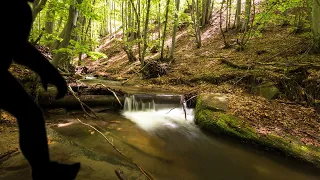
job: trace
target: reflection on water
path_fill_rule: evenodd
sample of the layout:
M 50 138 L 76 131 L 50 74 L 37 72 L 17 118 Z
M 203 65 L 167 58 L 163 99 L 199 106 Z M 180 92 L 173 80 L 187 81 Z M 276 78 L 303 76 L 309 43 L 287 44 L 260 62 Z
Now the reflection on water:
M 281 180 L 307 180 L 320 179 L 320 175 L 312 169 L 292 162 L 276 156 L 261 152 L 254 151 L 248 147 L 238 143 L 212 136 L 202 132 L 194 123 L 194 114 L 193 109 L 186 109 L 187 116 L 185 120 L 185 114 L 183 109 L 179 104 L 179 97 L 166 98 L 165 103 L 157 102 L 157 98 L 141 97 L 135 99 L 129 98 L 130 102 L 126 102 L 126 109 L 119 114 L 115 113 L 99 113 L 106 122 L 98 121 L 85 121 L 99 127 L 108 137 L 113 139 L 115 145 L 156 178 L 160 180 L 175 180 L 179 179 L 188 180 L 234 179 Z M 118 158 L 122 158 L 109 146 L 101 136 L 88 133 L 88 129 L 79 123 L 75 123 L 68 126 L 56 128 L 57 131 L 73 140 L 80 145 L 99 153 Z M 135 102 L 135 107 L 141 107 L 144 102 L 144 111 L 132 107 Z M 155 101 L 154 106 L 145 106 L 151 100 Z

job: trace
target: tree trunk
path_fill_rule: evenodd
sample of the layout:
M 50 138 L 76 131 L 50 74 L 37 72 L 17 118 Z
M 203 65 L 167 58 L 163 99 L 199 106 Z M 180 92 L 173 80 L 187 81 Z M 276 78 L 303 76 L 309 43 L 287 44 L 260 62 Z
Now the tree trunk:
M 61 25 L 63 21 L 63 16 L 61 16 L 59 20 L 57 25 L 56 32 L 59 32 L 61 27 Z
M 151 2 L 150 1 L 152 0 L 147 0 L 147 8 L 146 17 L 144 31 L 144 44 L 143 51 L 141 59 L 141 65 L 143 68 L 144 64 L 144 59 L 146 52 L 147 46 L 148 28 L 149 22 L 150 6 Z
M 59 40 L 55 40 L 50 47 L 51 50 L 57 49 L 59 46 L 61 42 Z M 61 33 L 59 34 L 59 38 L 63 39 L 62 38 L 64 37 L 66 30 L 68 26 L 65 26 Z M 57 32 L 59 32 L 58 30 L 60 29 L 63 19 L 63 17 L 61 17 L 59 21 Z M 67 24 L 69 20 L 68 18 L 67 22 Z
M 124 41 L 125 37 L 126 27 L 125 17 L 124 19 L 125 10 L 124 9 L 125 1 L 122 1 L 121 6 L 121 18 L 122 26 L 123 34 L 122 32 L 123 36 L 122 38 Z
M 159 48 L 161 45 L 161 5 L 159 2 L 158 9 L 158 37 L 159 43 L 158 41 L 159 44 Z
M 250 20 L 251 8 L 251 0 L 246 0 L 245 11 L 245 16 L 243 26 L 242 25 L 242 30 L 243 32 L 248 31 L 248 28 Z
M 135 20 L 136 18 L 137 29 L 138 45 L 139 60 L 141 60 L 141 44 L 140 40 L 141 36 L 140 31 L 140 23 L 141 25 L 140 18 L 140 6 L 138 2 L 140 1 L 137 2 L 137 8 L 136 8 L 134 3 L 133 0 L 130 0 L 132 7 L 136 16 Z
M 56 11 L 52 10 L 54 6 L 54 3 L 52 2 L 50 2 L 48 6 L 48 9 L 46 13 L 46 17 L 45 28 L 46 33 L 51 34 L 53 33 L 54 29 L 54 22 L 55 12 Z M 48 46 L 50 47 L 52 43 L 52 41 L 51 43 L 52 37 L 48 37 L 50 38 L 46 38 L 47 43 L 47 47 Z
M 198 32 L 197 30 L 198 34 L 197 33 L 198 36 L 198 46 L 196 47 L 200 48 L 201 46 L 201 37 L 200 22 L 199 7 L 199 0 L 196 0 L 196 8 L 197 20 L 197 24 Z
M 313 39 L 315 48 L 318 50 L 320 49 L 320 4 L 319 0 L 313 0 L 312 11 L 312 25 Z
M 141 62 L 141 40 L 140 42 L 141 38 L 141 34 L 140 29 L 141 24 L 140 19 L 141 15 L 140 0 L 137 0 L 137 6 L 138 12 L 137 10 L 139 17 L 139 19 L 137 19 L 137 27 L 138 25 L 137 29 L 138 43 L 138 58 Z
M 173 31 L 172 38 L 172 45 L 170 55 L 170 59 L 172 60 L 174 56 L 175 45 L 176 41 L 176 34 L 179 21 L 178 17 L 180 2 L 180 0 L 176 0 L 176 9 L 175 18 Z
M 207 0 L 202 0 L 202 11 L 201 22 L 201 26 L 204 26 L 206 22 L 206 14 L 208 7 L 206 3 L 207 3 Z
M 52 2 L 50 2 L 48 6 L 48 9 L 46 13 L 46 18 L 45 29 L 47 33 L 52 34 L 54 29 L 54 22 L 55 12 L 56 11 L 52 10 L 54 6 L 54 3 Z
M 75 26 L 77 21 L 77 17 L 78 15 L 77 11 L 75 7 L 75 5 L 70 5 L 69 12 L 68 20 L 64 30 L 65 31 L 62 42 L 60 44 L 58 47 L 58 49 L 65 48 L 68 46 L 71 39 L 72 32 Z M 60 63 L 62 59 L 66 56 L 66 53 L 62 52 L 59 52 L 55 55 L 54 56 L 52 62 L 53 65 L 57 67 Z M 83 1 L 81 0 L 77 0 L 81 2 L 79 4 Z
M 162 44 L 161 49 L 161 55 L 160 59 L 163 60 L 164 54 L 164 43 L 166 35 L 167 24 L 168 18 L 168 14 L 169 10 L 170 0 L 167 0 L 166 9 L 165 20 L 164 24 L 164 28 L 163 32 L 162 41 L 161 46 Z
M 34 22 L 37 16 L 40 12 L 45 6 L 47 2 L 47 0 L 43 0 L 39 1 L 35 1 L 34 4 L 34 5 L 32 13 L 32 22 Z
M 197 33 L 198 35 L 197 31 L 198 31 L 196 18 L 195 9 L 195 5 L 196 7 L 195 2 L 196 1 L 192 0 L 192 4 L 191 17 L 193 22 L 193 26 L 195 33 L 196 44 L 197 42 L 198 44 L 198 37 Z
M 238 29 L 240 28 L 240 22 L 241 8 L 241 0 L 237 0 L 236 12 L 235 19 L 235 25 L 236 23 L 235 28 Z
M 212 13 L 213 8 L 211 4 L 215 1 L 211 2 L 211 0 L 207 0 L 207 4 L 206 19 L 205 24 L 208 24 Z
M 231 28 L 231 9 L 232 11 L 231 5 L 232 7 L 231 2 L 232 4 L 231 0 L 229 0 L 229 4 L 228 9 L 229 7 L 228 14 L 229 14 L 228 17 L 228 29 Z

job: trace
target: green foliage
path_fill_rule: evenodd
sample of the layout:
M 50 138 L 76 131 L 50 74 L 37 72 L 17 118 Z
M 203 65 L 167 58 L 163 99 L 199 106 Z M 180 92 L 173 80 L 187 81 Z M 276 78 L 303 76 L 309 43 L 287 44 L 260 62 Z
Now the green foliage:
M 103 53 L 99 52 L 95 52 L 91 51 L 87 53 L 89 57 L 90 56 L 93 60 L 97 60 L 103 58 L 107 58 L 107 55 Z
M 309 11 L 307 3 L 305 0 L 294 0 L 286 1 L 270 0 L 272 1 L 267 1 L 263 3 L 262 4 L 259 8 L 263 9 L 263 11 L 257 14 L 256 13 L 256 18 L 255 25 L 261 26 L 272 25 L 288 25 L 292 26 L 292 30 L 293 32 L 300 31 L 304 29 L 309 29 L 310 27 L 310 22 L 308 18 L 307 19 Z

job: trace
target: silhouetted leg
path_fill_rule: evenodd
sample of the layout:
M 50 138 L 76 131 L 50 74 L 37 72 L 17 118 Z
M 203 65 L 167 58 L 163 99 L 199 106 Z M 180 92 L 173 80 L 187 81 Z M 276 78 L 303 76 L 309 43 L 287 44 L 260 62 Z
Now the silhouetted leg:
M 0 108 L 6 110 L 17 118 L 19 128 L 19 132 L 20 148 L 23 154 L 30 164 L 33 170 L 35 168 L 40 168 L 45 164 L 49 163 L 49 154 L 48 150 L 47 137 L 45 127 L 45 123 L 41 109 L 37 105 L 32 99 L 25 91 L 18 81 L 8 72 L 0 73 L 0 77 L 2 84 L 0 90 Z
M 0 88 L 0 109 L 4 109 L 16 117 L 18 121 L 20 144 L 20 148 L 23 154 L 28 161 L 32 169 L 32 175 L 34 180 L 73 180 L 76 176 L 80 168 L 80 163 L 76 163 L 69 165 L 50 161 L 47 140 L 46 129 L 42 111 L 27 93 L 17 80 L 7 71 L 3 72 L 0 72 L 0 82 L 3 84 Z

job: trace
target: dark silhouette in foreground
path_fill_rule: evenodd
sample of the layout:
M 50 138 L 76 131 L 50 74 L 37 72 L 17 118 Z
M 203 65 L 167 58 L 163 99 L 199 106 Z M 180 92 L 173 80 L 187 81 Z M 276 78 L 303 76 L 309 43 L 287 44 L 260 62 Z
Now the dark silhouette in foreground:
M 1 53 L 0 68 L 0 78 L 1 82 L 0 93 L 0 109 L 6 110 L 17 118 L 19 129 L 20 148 L 24 156 L 28 161 L 31 167 L 33 180 L 71 180 L 75 178 L 80 168 L 80 163 L 70 164 L 63 164 L 50 161 L 46 130 L 44 118 L 41 110 L 12 74 L 8 70 L 12 61 L 28 67 L 40 76 L 43 87 L 46 89 L 49 83 L 57 87 L 58 92 L 57 99 L 64 97 L 67 92 L 67 86 L 66 82 L 57 69 L 35 48 L 28 42 L 28 38 L 32 24 L 32 13 L 30 7 L 27 2 L 31 2 L 34 0 L 7 0 L 1 3 L 1 9 L 0 13 L 2 22 L 0 22 L 2 26 L 0 31 L 3 36 L 1 40 L 2 46 L 0 49 Z

